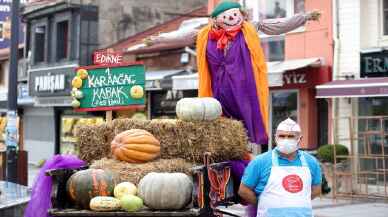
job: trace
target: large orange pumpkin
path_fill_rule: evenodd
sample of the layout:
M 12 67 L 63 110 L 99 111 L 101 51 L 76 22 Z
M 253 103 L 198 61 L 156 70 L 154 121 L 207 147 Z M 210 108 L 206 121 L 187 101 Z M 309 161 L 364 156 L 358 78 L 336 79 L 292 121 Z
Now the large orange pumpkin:
M 145 130 L 137 129 L 132 129 L 117 134 L 111 143 L 111 149 L 112 153 L 117 159 L 131 163 L 142 163 L 150 161 L 156 159 L 160 154 L 160 143 L 152 134 Z

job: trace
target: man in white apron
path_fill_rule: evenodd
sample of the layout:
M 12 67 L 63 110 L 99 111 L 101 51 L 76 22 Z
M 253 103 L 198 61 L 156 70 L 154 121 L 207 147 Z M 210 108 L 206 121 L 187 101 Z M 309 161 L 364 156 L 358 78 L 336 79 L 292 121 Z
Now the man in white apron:
M 278 125 L 275 137 L 277 146 L 274 150 L 264 153 L 258 156 L 249 164 L 244 173 L 239 190 L 239 195 L 247 202 L 257 207 L 257 213 L 248 213 L 248 216 L 267 217 L 313 217 L 312 210 L 311 200 L 320 194 L 321 190 L 321 181 L 322 179 L 320 166 L 316 158 L 305 152 L 298 150 L 301 139 L 301 130 L 298 124 L 291 119 L 287 119 Z

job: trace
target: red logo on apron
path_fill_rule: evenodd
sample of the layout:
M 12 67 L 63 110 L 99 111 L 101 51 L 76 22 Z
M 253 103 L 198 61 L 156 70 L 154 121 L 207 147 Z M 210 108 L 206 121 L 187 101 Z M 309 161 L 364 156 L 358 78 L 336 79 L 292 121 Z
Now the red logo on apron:
M 289 175 L 285 177 L 284 178 L 282 182 L 283 188 L 287 191 L 291 193 L 296 193 L 300 192 L 303 188 L 303 182 L 301 178 L 297 175 Z

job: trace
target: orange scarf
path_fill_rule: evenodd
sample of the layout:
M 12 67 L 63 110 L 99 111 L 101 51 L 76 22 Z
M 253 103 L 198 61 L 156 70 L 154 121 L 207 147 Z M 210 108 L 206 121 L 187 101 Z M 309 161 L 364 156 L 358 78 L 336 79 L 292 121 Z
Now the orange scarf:
M 242 27 L 242 31 L 249 50 L 250 51 L 252 66 L 253 71 L 256 85 L 257 93 L 262 119 L 264 123 L 267 135 L 269 131 L 268 125 L 269 121 L 269 113 L 268 109 L 269 107 L 268 102 L 269 92 L 267 76 L 267 67 L 264 54 L 262 50 L 259 37 L 257 32 L 254 26 L 248 22 L 244 22 Z M 197 38 L 197 58 L 199 81 L 199 97 L 212 97 L 211 78 L 208 63 L 206 57 L 206 53 L 207 43 L 209 38 L 209 34 L 212 28 L 210 24 L 199 31 Z
M 241 27 L 240 26 L 228 30 L 222 29 L 214 29 L 213 27 L 209 34 L 209 38 L 212 40 L 217 40 L 217 48 L 220 49 L 224 49 L 229 41 L 235 40 L 234 39 L 241 29 Z

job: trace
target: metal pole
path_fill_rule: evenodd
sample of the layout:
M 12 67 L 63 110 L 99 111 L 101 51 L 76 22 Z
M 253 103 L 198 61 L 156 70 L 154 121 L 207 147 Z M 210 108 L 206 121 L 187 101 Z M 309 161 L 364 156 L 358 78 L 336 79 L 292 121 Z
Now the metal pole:
M 18 134 L 16 125 L 17 119 L 17 86 L 18 60 L 19 30 L 19 0 L 13 0 L 12 5 L 11 14 L 12 12 L 11 21 L 11 39 L 9 72 L 8 81 L 8 105 L 6 134 L 7 156 L 7 169 L 6 171 L 7 181 L 17 183 L 17 163 L 18 139 L 17 141 Z

